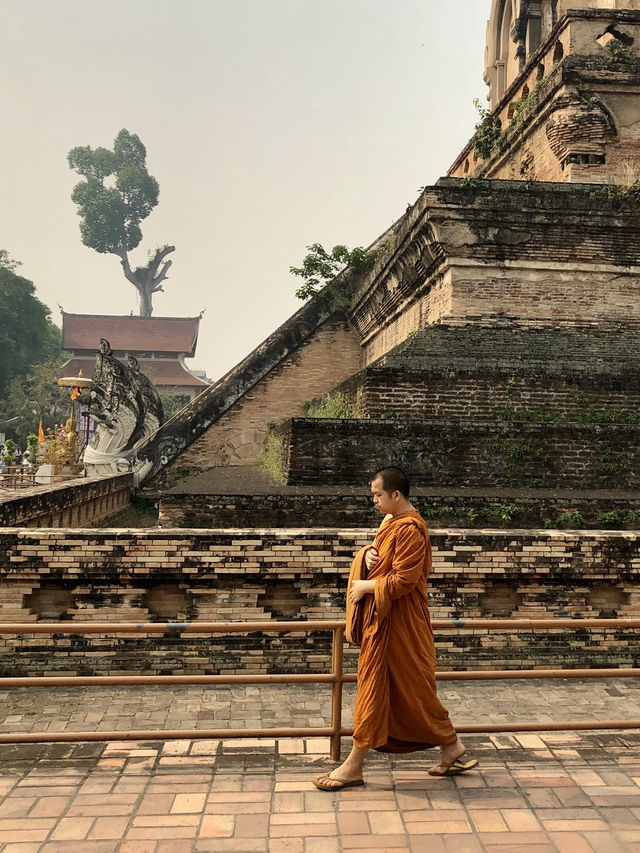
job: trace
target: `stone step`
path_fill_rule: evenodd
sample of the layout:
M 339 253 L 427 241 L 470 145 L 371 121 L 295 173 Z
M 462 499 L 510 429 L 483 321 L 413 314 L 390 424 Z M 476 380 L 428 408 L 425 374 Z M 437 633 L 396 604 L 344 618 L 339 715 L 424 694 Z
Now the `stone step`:
M 536 328 L 505 320 L 486 327 L 478 324 L 454 325 L 445 322 L 421 329 L 390 352 L 336 388 L 335 392 L 357 398 L 360 411 L 368 417 L 435 417 L 502 420 L 601 422 L 637 422 L 640 398 L 640 336 L 637 329 L 608 324 L 573 327 L 564 326 Z
M 218 468 L 186 479 L 169 492 L 154 497 L 159 506 L 159 524 L 163 527 L 219 528 L 252 525 L 268 527 L 295 527 L 328 526 L 343 528 L 373 527 L 380 521 L 367 486 L 291 486 L 278 483 L 254 466 L 239 466 L 234 468 Z M 430 527 L 450 527 L 561 528 L 566 527 L 591 529 L 614 528 L 640 529 L 640 492 L 625 492 L 618 490 L 555 490 L 500 488 L 435 488 L 415 487 L 411 499 L 424 515 Z
M 442 420 L 323 419 L 293 418 L 273 432 L 283 446 L 283 465 L 286 482 L 293 485 L 360 484 L 372 472 L 388 464 L 402 467 L 416 486 L 438 486 L 616 489 L 633 490 L 640 487 L 640 425 L 555 423 L 542 424 L 474 422 Z

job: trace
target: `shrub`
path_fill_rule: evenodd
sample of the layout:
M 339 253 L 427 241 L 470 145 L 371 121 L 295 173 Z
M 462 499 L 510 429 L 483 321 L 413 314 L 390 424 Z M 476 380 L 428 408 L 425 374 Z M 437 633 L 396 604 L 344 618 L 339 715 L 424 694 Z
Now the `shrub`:
M 336 393 L 332 395 L 328 394 L 324 395 L 320 401 L 311 401 L 305 404 L 303 408 L 308 418 L 326 418 L 337 419 L 360 418 L 364 418 L 364 411 L 360 400 L 345 393 Z
M 610 511 L 598 514 L 598 523 L 606 527 L 614 527 L 618 526 L 622 524 L 622 519 L 619 514 L 615 511 Z
M 489 158 L 501 139 L 502 130 L 500 120 L 495 116 L 485 107 L 481 105 L 480 100 L 476 98 L 473 103 L 480 117 L 480 119 L 476 125 L 474 135 L 472 139 L 472 145 L 477 156 L 485 160 Z
M 275 481 L 285 484 L 286 480 L 284 465 L 284 439 L 280 436 L 278 436 L 273 433 L 269 433 L 265 446 L 257 461 L 258 467 L 270 474 Z

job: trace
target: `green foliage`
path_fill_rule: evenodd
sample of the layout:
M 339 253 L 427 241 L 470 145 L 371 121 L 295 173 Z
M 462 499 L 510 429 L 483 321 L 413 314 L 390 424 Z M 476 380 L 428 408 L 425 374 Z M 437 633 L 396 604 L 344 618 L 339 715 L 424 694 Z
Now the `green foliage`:
M 257 461 L 258 467 L 269 474 L 278 482 L 283 484 L 287 483 L 284 468 L 284 454 L 285 450 L 283 438 L 271 432 L 269 432 L 265 446 Z
M 622 525 L 623 520 L 617 511 L 610 511 L 608 512 L 604 512 L 599 514 L 597 519 L 599 524 L 605 527 L 617 527 Z
M 16 443 L 12 439 L 8 438 L 5 442 L 4 446 L 5 450 L 4 454 L 1 459 L 3 465 L 8 466 L 14 465 L 16 461 L 16 455 L 17 447 Z
M 593 405 L 587 404 L 582 406 L 577 416 L 577 421 L 581 423 L 622 423 L 635 424 L 640 422 L 640 416 L 634 412 L 627 412 L 616 409 L 597 409 Z
M 624 457 L 622 453 L 614 451 L 610 448 L 604 448 L 598 455 L 598 461 L 609 471 L 613 473 L 620 471 L 624 468 Z
M 549 74 L 541 80 L 537 81 L 528 96 L 517 101 L 513 101 L 513 108 L 514 114 L 508 129 L 513 130 L 518 125 L 528 110 L 537 102 L 539 91 L 547 81 L 551 75 Z
M 513 391 L 516 384 L 516 379 L 512 376 L 506 381 L 505 386 L 505 391 L 509 396 Z
M 440 507 L 432 507 L 425 511 L 426 516 L 431 519 L 437 519 L 454 517 L 456 514 L 456 510 L 450 506 L 444 506 Z
M 189 402 L 189 397 L 186 395 L 175 394 L 175 393 L 164 392 L 159 394 L 163 409 L 164 421 L 167 421 L 185 407 Z M 150 372 L 147 377 L 153 382 L 153 377 Z
M 502 130 L 500 121 L 497 116 L 493 115 L 490 110 L 483 106 L 477 97 L 473 103 L 480 117 L 478 123 L 476 124 L 474 136 L 472 138 L 471 143 L 477 156 L 485 160 L 489 158 L 498 145 L 502 134 Z
M 29 433 L 26 438 L 26 450 L 30 464 L 35 464 L 38 460 L 40 446 L 38 436 L 34 433 Z
M 344 393 L 337 393 L 333 394 L 327 394 L 319 401 L 311 401 L 305 404 L 303 408 L 307 417 L 312 418 L 328 418 L 337 419 L 360 418 L 365 417 L 365 413 L 361 402 L 356 398 Z
M 624 523 L 632 525 L 637 524 L 640 519 L 640 513 L 632 510 L 627 512 L 623 518 Z
M 488 505 L 472 507 L 454 507 L 447 505 L 426 508 L 424 513 L 426 517 L 432 520 L 446 521 L 450 523 L 457 521 L 463 522 L 470 525 L 474 525 L 478 522 L 494 522 L 499 519 L 505 524 L 509 525 L 521 510 L 515 505 Z
M 583 528 L 585 520 L 581 512 L 577 510 L 572 510 L 565 513 L 562 513 L 556 516 L 555 521 L 547 517 L 544 521 L 544 527 L 548 529 L 555 528 L 567 529 L 569 528 L 574 529 Z
M 640 213 L 640 177 L 638 177 L 627 185 L 620 185 L 613 182 L 608 183 L 603 189 L 594 191 L 590 196 L 595 200 L 603 199 L 611 203 L 615 209 L 627 208 Z
M 46 360 L 60 352 L 61 332 L 50 320 L 50 309 L 35 296 L 35 288 L 32 282 L 16 274 L 12 268 L 16 262 L 0 264 L 0 396 L 4 393 L 8 384 L 14 377 L 25 373 L 31 364 Z
M 137 135 L 123 128 L 116 137 L 112 151 L 101 147 L 93 149 L 89 146 L 76 147 L 68 153 L 67 158 L 70 167 L 85 179 L 76 185 L 72 193 L 72 199 L 78 206 L 78 215 L 82 218 L 80 227 L 83 244 L 101 253 L 124 253 L 138 246 L 142 238 L 140 222 L 149 215 L 158 202 L 159 188 L 157 181 L 147 172 L 145 147 Z M 109 178 L 111 183 L 104 183 Z
M 296 291 L 296 297 L 304 300 L 317 295 L 323 291 L 327 293 L 335 310 L 347 311 L 359 280 L 373 267 L 380 250 L 367 250 L 359 246 L 351 250 L 343 245 L 334 246 L 331 252 L 327 252 L 321 244 L 316 243 L 306 247 L 310 251 L 303 260 L 301 267 L 290 267 L 290 273 L 303 279 L 303 283 Z
M 510 523 L 518 512 L 518 507 L 514 505 L 500 505 L 498 509 L 499 516 L 503 522 Z
M 35 431 L 41 418 L 45 429 L 66 421 L 70 412 L 69 390 L 60 388 L 57 384 L 57 372 L 63 360 L 62 355 L 39 364 L 31 365 L 23 375 L 15 377 L 9 384 L 3 399 L 0 399 L 0 423 L 16 418 L 7 427 L 7 431 L 16 436 L 22 444 L 24 436 Z
M 22 264 L 21 263 L 10 258 L 10 257 L 6 249 L 0 249 L 0 268 L 6 269 L 12 271 Z
M 607 64 L 612 68 L 621 64 L 626 64 L 632 61 L 636 58 L 634 52 L 630 46 L 626 46 L 617 40 L 613 40 L 606 46 L 606 56 Z

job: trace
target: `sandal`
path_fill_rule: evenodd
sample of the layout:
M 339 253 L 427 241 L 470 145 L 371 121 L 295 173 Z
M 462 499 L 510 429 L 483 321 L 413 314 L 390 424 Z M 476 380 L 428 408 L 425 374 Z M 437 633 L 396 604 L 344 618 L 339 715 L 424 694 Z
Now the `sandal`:
M 435 768 L 428 769 L 429 775 L 436 777 L 454 776 L 468 771 L 474 768 L 478 765 L 477 759 L 471 759 L 463 760 L 466 754 L 464 753 L 447 766 L 443 773 Z
M 320 790 L 327 791 L 336 791 L 352 787 L 363 786 L 364 784 L 364 779 L 352 780 L 342 780 L 335 777 L 330 777 L 328 773 L 326 775 L 315 778 L 317 779 L 312 780 L 314 785 Z M 339 784 L 327 784 L 325 780 L 330 780 Z

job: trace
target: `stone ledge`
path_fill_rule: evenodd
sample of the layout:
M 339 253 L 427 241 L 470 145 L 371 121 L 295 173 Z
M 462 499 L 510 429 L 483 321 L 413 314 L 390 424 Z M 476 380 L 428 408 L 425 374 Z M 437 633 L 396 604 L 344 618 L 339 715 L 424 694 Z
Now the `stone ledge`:
M 129 503 L 133 480 L 132 473 L 123 473 L 97 478 L 78 478 L 72 481 L 40 487 L 0 497 L 0 529 L 18 524 L 29 527 L 43 525 L 64 527 L 68 526 L 75 527 L 81 521 L 92 521 L 107 517 L 121 509 Z

